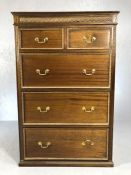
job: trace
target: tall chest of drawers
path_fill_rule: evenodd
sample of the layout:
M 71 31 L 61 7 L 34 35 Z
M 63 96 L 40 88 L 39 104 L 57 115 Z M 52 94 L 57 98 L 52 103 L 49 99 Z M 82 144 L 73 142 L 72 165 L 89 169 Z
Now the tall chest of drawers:
M 115 48 L 117 16 L 118 12 L 113 12 L 26 12 L 13 12 L 14 20 L 16 44 L 16 55 L 18 102 L 19 127 L 20 145 L 20 166 L 113 166 L 112 157 L 113 123 L 114 90 L 115 72 Z

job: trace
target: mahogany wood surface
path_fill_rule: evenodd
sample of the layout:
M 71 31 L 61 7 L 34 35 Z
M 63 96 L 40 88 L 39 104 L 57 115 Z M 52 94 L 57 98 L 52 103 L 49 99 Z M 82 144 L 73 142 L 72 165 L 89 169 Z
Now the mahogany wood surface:
M 92 12 L 12 12 L 14 19 L 15 34 L 16 54 L 17 85 L 18 105 L 19 132 L 20 154 L 20 166 L 106 166 L 113 166 L 112 156 L 113 142 L 114 96 L 116 40 L 116 28 L 118 11 L 97 11 Z
M 109 87 L 110 81 L 110 55 L 102 55 L 72 54 L 50 54 L 52 55 L 47 54 L 41 55 L 43 54 L 36 54 L 38 55 L 33 54 L 25 55 L 26 54 L 22 55 L 22 68 L 23 86 L 30 87 L 28 86 L 37 87 L 46 87 L 50 86 L 53 87 L 57 86 L 58 87 L 62 86 L 66 87 L 74 86 L 79 87 Z M 46 69 L 50 70 L 48 74 L 43 76 L 36 73 L 36 69 L 40 69 L 40 73 L 44 73 Z M 83 69 L 86 69 L 86 74 L 91 74 L 92 73 L 92 69 L 95 69 L 95 73 L 91 75 L 87 75 L 83 73 Z
M 60 28 L 56 29 L 58 28 L 46 28 L 48 29 L 36 30 L 30 30 L 32 29 L 26 30 L 21 30 L 21 48 L 44 48 L 42 49 L 49 48 L 62 48 L 62 41 L 63 43 L 62 36 L 62 29 Z M 44 39 L 44 38 L 48 38 L 48 40 L 44 42 L 43 43 Z M 40 39 L 37 41 L 35 41 L 35 37 L 36 38 Z M 40 43 L 37 42 L 39 41 Z
M 110 47 L 111 30 L 111 28 L 99 27 L 79 27 L 75 28 L 69 28 L 68 31 L 67 35 L 68 41 L 68 48 L 81 49 L 81 48 L 88 49 L 109 49 Z M 92 39 L 88 37 L 94 37 L 97 39 L 93 42 L 89 41 L 86 42 L 86 38 L 87 40 Z
M 42 129 L 36 128 L 34 129 L 30 128 L 30 129 L 26 128 L 24 131 L 25 135 L 25 146 L 26 144 L 25 153 L 25 159 L 54 159 L 58 159 L 60 158 L 64 160 L 65 158 L 68 159 L 78 159 L 80 160 L 84 158 L 85 159 L 90 159 L 96 160 L 101 158 L 101 160 L 103 159 L 107 160 L 108 158 L 107 152 L 108 136 L 107 137 L 108 130 L 106 129 L 79 129 L 81 128 L 74 129 L 70 128 L 66 129 L 61 128 L 57 129 L 57 128 L 53 129 L 43 128 Z M 49 147 L 45 148 L 41 148 L 41 146 L 37 144 L 39 143 L 37 142 L 42 142 L 42 146 L 44 147 L 49 141 L 51 144 Z M 81 144 L 84 142 L 87 141 L 85 146 Z
M 80 123 L 87 124 L 87 123 L 91 125 L 94 124 L 100 124 L 100 123 L 104 124 L 108 124 L 109 120 L 108 112 L 109 108 L 109 98 L 110 98 L 108 93 L 92 93 L 88 92 L 90 93 L 25 93 L 24 96 L 24 122 L 27 123 L 69 123 L 67 124 L 74 123 Z M 50 108 L 50 110 L 46 112 L 41 112 L 37 110 L 37 106 L 41 108 L 41 110 L 46 111 L 45 110 L 48 105 Z M 85 107 L 88 112 L 87 112 L 83 110 L 83 106 Z M 90 111 L 92 107 L 94 107 L 94 111 Z

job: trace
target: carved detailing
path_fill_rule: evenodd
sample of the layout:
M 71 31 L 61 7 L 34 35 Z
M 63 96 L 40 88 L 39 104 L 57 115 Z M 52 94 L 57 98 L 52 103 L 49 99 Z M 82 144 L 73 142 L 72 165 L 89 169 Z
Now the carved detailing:
M 109 24 L 116 23 L 116 19 L 115 15 L 111 15 L 113 16 L 81 16 L 81 17 L 76 16 L 68 17 L 64 16 L 58 17 L 60 16 L 54 17 L 19 17 L 19 23 L 17 18 L 17 20 L 15 20 L 15 24 L 19 24 L 32 23 L 30 24 L 37 23 L 41 24 L 44 23 L 78 23 L 95 24 Z

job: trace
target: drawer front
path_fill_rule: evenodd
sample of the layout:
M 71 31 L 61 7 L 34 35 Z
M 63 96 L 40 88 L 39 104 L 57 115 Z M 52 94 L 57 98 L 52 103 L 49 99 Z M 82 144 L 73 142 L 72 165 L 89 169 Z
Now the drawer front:
M 41 123 L 51 124 L 55 123 L 56 124 L 87 124 L 91 124 L 89 125 L 96 124 L 108 124 L 108 120 L 109 116 L 108 112 L 109 110 L 109 94 L 105 92 L 93 93 L 95 92 L 88 92 L 86 93 L 24 93 L 24 122 L 27 123 L 36 123 L 43 124 Z
M 63 47 L 63 30 L 58 28 L 59 29 L 49 29 L 33 30 L 21 30 L 21 48 L 29 49 L 33 48 L 38 49 L 62 49 Z
M 70 49 L 108 49 L 110 48 L 111 32 L 110 28 L 69 28 L 67 33 L 68 47 Z
M 75 129 L 69 128 L 63 129 L 65 128 L 26 128 L 25 130 L 24 128 L 25 148 L 25 160 L 32 159 L 36 160 L 37 159 L 76 159 L 103 160 L 107 160 L 108 158 L 107 150 L 108 144 L 108 129 L 93 129 L 81 128 Z
M 30 55 L 22 55 L 22 69 L 23 73 L 22 77 L 23 81 L 23 86 L 28 87 L 109 87 L 110 77 L 110 55 L 97 55 L 67 54 L 69 55 L 61 54 L 44 54 L 34 55 L 28 54 Z

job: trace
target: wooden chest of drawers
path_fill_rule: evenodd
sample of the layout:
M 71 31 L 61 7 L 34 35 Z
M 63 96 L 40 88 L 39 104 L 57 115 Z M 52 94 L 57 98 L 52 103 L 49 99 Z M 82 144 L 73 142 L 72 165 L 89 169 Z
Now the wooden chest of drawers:
M 16 43 L 17 84 L 18 90 L 18 104 L 19 124 L 20 146 L 20 165 L 23 166 L 113 166 L 112 157 L 113 116 L 114 97 L 115 61 L 116 20 L 118 12 L 113 12 L 49 12 L 13 12 L 15 29 Z

